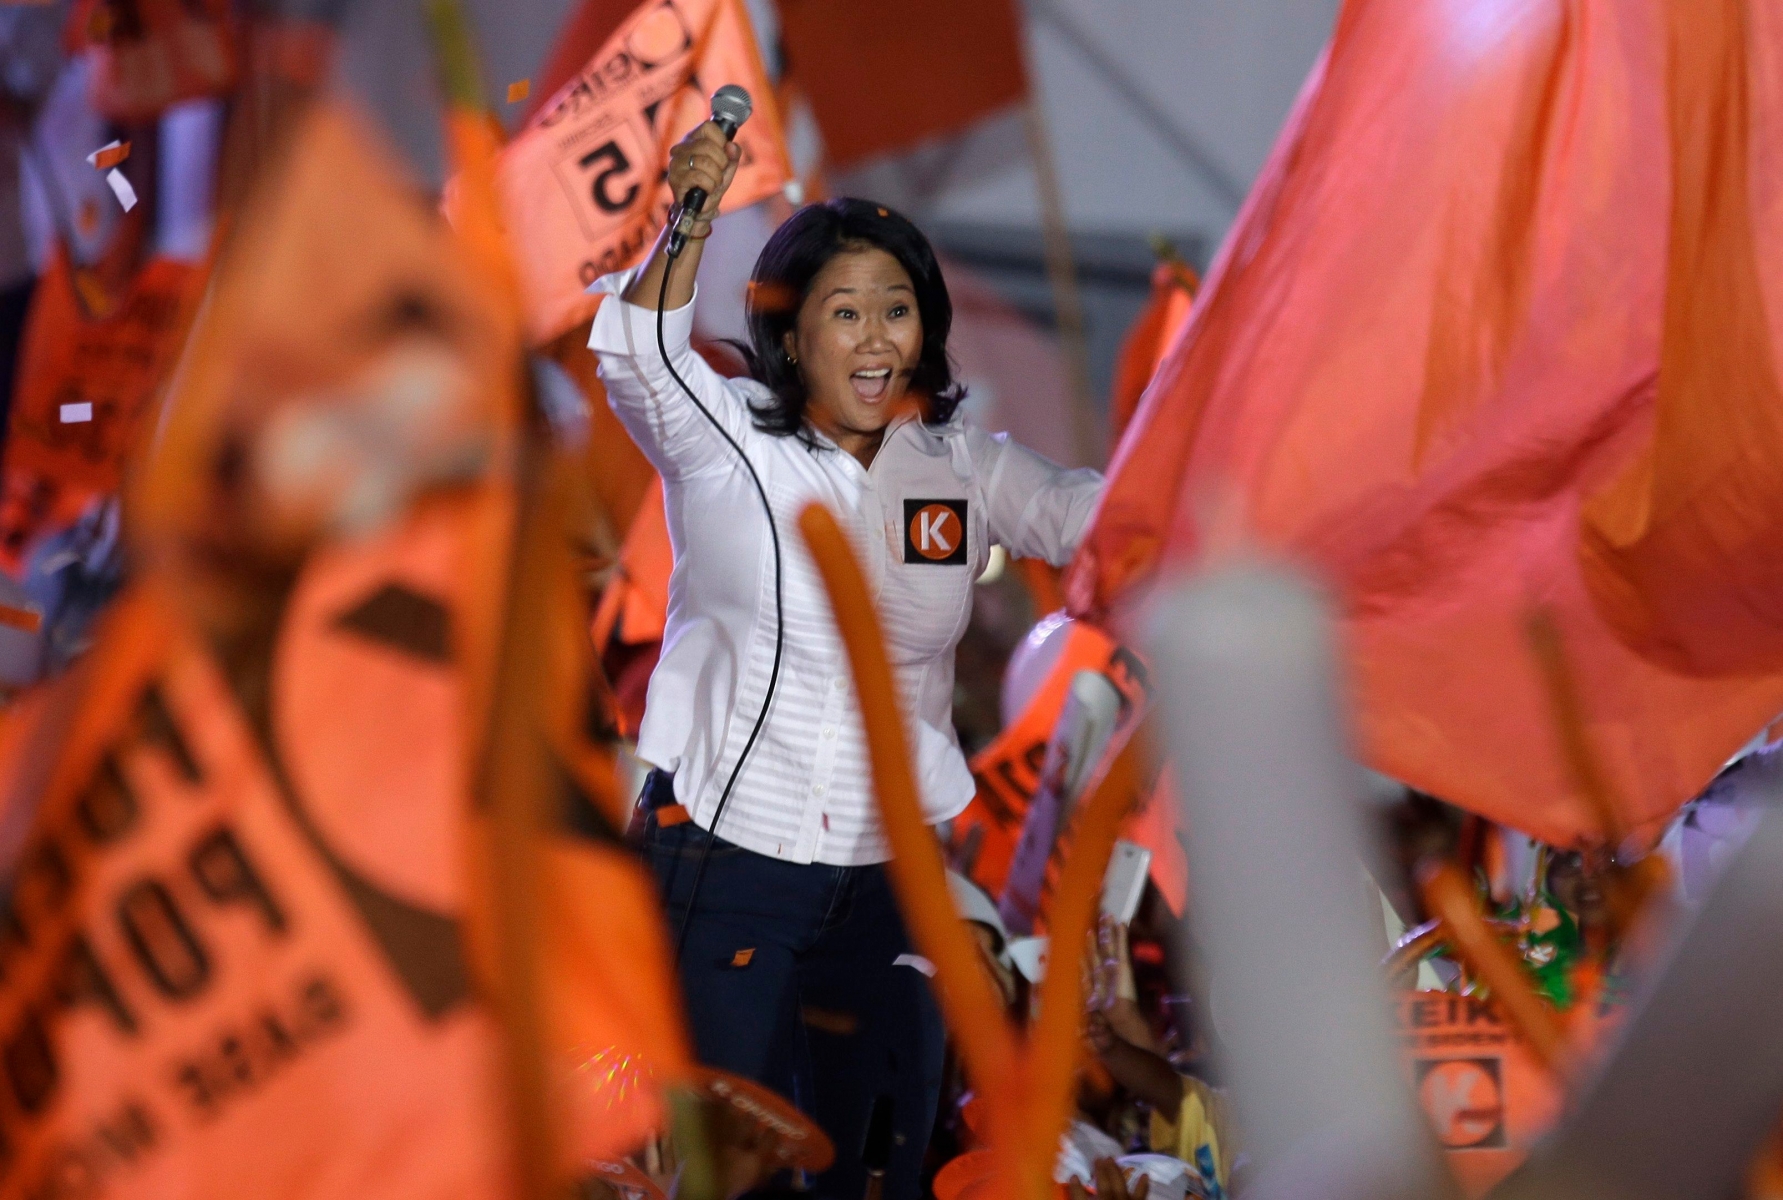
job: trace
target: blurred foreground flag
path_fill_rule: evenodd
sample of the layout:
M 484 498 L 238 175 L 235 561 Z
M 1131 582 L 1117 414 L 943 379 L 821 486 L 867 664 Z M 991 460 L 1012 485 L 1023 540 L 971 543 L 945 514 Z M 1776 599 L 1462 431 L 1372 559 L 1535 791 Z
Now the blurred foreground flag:
M 503 152 L 496 180 L 525 296 L 528 336 L 534 343 L 547 341 L 591 317 L 598 300 L 584 291 L 597 277 L 632 264 L 647 250 L 662 227 L 673 202 L 665 178 L 668 148 L 710 115 L 710 96 L 726 83 L 745 87 L 755 102 L 754 114 L 737 135 L 745 157 L 723 206 L 729 212 L 779 192 L 792 173 L 772 94 L 742 0 L 646 0 L 619 25 L 581 72 L 544 102 Z
M 1119 453 L 1097 521 L 1066 581 L 1074 612 L 1108 611 L 1163 561 L 1190 559 L 1238 511 L 1247 530 L 1320 569 L 1342 609 L 1358 733 L 1370 766 L 1550 842 L 1570 843 L 1602 832 L 1569 782 L 1523 628 L 1532 607 L 1553 610 L 1579 678 L 1591 734 L 1631 825 L 1649 834 L 1783 707 L 1783 608 L 1776 601 L 1783 521 L 1783 451 L 1776 379 L 1779 88 L 1774 7 L 1731 0 L 1352 0 L 1197 300 L 1187 328 L 1161 365 Z
M 1671 234 L 1654 434 L 1644 452 L 1586 506 L 1586 578 L 1605 618 L 1641 653 L 1681 673 L 1714 675 L 1783 670 L 1783 349 L 1783 63 L 1774 51 L 1783 44 L 1783 10 L 1775 4 L 1701 0 L 1671 7 L 1669 135 L 1673 152 Z
M 0 977 L 0 1199 L 46 1196 L 431 1200 L 512 1194 L 495 983 L 471 918 L 489 908 L 478 866 L 482 707 L 467 698 L 488 615 L 466 564 L 500 512 L 509 456 L 478 451 L 502 443 L 500 390 L 516 377 L 518 340 L 480 270 L 352 118 L 324 107 L 305 118 L 241 215 L 158 438 L 138 470 L 130 502 L 138 575 L 75 670 L 6 711 L 0 729 L 0 873 L 8 882 Z M 581 1153 L 627 1150 L 660 1118 L 656 1077 L 673 1074 L 685 1055 L 649 878 L 612 835 L 598 752 L 567 732 L 582 711 L 557 702 L 550 729 L 563 816 L 542 854 L 552 869 L 540 958 L 551 1075 Z M 584 628 L 572 620 L 549 627 L 555 646 L 586 644 Z
M 1027 93 L 1021 25 L 1013 0 L 779 0 L 787 73 L 798 82 L 809 102 L 823 136 L 826 164 L 842 170 L 880 154 L 906 149 L 926 139 L 957 133 L 976 121 L 1022 100 Z
M 204 267 L 160 257 L 152 258 L 129 278 L 120 297 L 105 296 L 102 289 L 79 287 L 86 270 L 72 265 L 65 248 L 56 248 L 34 294 L 22 341 L 4 456 L 4 501 L 0 503 L 0 569 L 20 572 L 38 539 L 73 524 L 95 499 L 118 490 L 127 456 L 145 423 L 151 424 L 161 391 L 180 354 L 193 309 L 197 306 L 208 274 Z M 103 298 L 109 311 L 94 312 L 86 297 Z

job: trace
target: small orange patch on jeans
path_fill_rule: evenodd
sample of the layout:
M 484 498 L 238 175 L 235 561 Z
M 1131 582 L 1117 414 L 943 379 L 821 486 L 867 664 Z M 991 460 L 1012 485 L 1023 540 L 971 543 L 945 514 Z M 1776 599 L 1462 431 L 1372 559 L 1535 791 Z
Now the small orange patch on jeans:
M 755 953 L 755 948 L 738 949 L 734 954 L 729 965 L 733 967 L 741 968 L 749 966 Z
M 671 828 L 691 821 L 691 816 L 686 807 L 680 804 L 671 804 L 663 807 L 657 811 L 658 828 Z

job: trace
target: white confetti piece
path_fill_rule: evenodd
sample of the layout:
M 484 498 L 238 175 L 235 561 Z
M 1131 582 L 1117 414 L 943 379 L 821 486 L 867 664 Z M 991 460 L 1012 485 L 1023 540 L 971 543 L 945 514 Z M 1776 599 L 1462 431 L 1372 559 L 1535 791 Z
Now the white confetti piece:
M 80 402 L 60 404 L 59 415 L 61 423 L 81 423 L 93 421 L 93 406 L 91 402 Z
M 136 206 L 138 197 L 128 178 L 118 168 L 112 168 L 105 177 L 126 213 Z

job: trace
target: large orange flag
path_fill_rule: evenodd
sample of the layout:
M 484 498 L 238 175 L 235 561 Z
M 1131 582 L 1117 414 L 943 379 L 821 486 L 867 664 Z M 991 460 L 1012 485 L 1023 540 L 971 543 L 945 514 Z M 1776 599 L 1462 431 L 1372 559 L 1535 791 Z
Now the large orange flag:
M 1717 547 L 1732 549 L 1740 530 L 1775 531 L 1783 520 L 1771 440 L 1745 448 L 1743 470 L 1716 479 L 1710 457 L 1676 452 L 1689 372 L 1712 372 L 1715 355 L 1738 357 L 1730 378 L 1751 379 L 1768 336 L 1745 301 L 1710 308 L 1747 322 L 1737 330 L 1693 317 L 1666 255 L 1708 237 L 1718 269 L 1709 294 L 1751 297 L 1756 243 L 1726 234 L 1722 210 L 1695 202 L 1713 170 L 1736 172 L 1703 139 L 1745 154 L 1758 139 L 1714 128 L 1710 113 L 1743 113 L 1753 134 L 1778 116 L 1770 43 L 1729 21 L 1754 6 L 1679 3 L 1668 33 L 1667 0 L 1475 0 L 1434 6 L 1410 0 L 1352 0 L 1210 276 L 1186 331 L 1161 367 L 1121 447 L 1100 515 L 1067 580 L 1075 611 L 1106 611 L 1164 561 L 1195 555 L 1207 516 L 1242 509 L 1250 530 L 1319 567 L 1341 602 L 1360 742 L 1375 768 L 1552 842 L 1571 843 L 1604 833 L 1567 778 L 1523 625 L 1532 607 L 1554 611 L 1580 678 L 1592 736 L 1631 825 L 1650 833 L 1783 705 L 1773 627 L 1742 656 L 1708 633 L 1743 568 L 1693 546 L 1683 579 L 1659 589 L 1651 572 L 1682 561 L 1678 535 L 1719 508 Z M 1622 507 L 1590 510 L 1613 534 L 1588 576 L 1581 566 L 1581 510 L 1651 447 L 1663 481 L 1688 477 L 1695 491 L 1664 492 L 1648 540 Z M 1630 636 L 1639 606 L 1599 607 L 1629 577 L 1659 598 L 1665 618 L 1719 653 L 1720 679 L 1685 673 Z M 1739 176 L 1757 197 L 1775 196 L 1774 146 Z M 1759 390 L 1719 402 L 1777 421 Z M 1705 411 L 1690 433 L 1698 447 L 1729 436 Z M 1656 377 L 1677 401 L 1655 419 Z
M 742 0 L 647 0 L 614 32 L 584 69 L 538 110 L 503 152 L 497 180 L 525 294 L 529 337 L 544 343 L 590 317 L 599 301 L 585 290 L 599 276 L 632 264 L 652 244 L 673 203 L 665 178 L 668 148 L 710 115 L 710 95 L 725 84 L 739 84 L 751 93 L 756 111 L 738 134 L 744 162 L 723 204 L 726 212 L 752 204 L 778 191 L 792 175 L 769 85 Z
M 499 1091 L 504 1047 L 489 999 L 503 988 L 472 930 L 481 907 L 476 794 L 484 709 L 468 701 L 481 647 L 506 641 L 483 630 L 475 548 L 487 478 L 512 416 L 491 400 L 513 391 L 519 337 L 475 261 L 422 206 L 352 118 L 326 108 L 306 120 L 242 217 L 164 427 L 130 497 L 142 580 L 106 622 L 85 664 L 0 723 L 0 847 L 13 885 L 0 998 L 0 1040 L 10 1065 L 0 1089 L 0 1198 L 56 1194 L 75 1178 L 88 1196 L 437 1198 L 510 1195 L 512 1152 Z M 622 1150 L 659 1122 L 658 1077 L 686 1065 L 669 966 L 648 877 L 612 836 L 613 795 L 558 673 L 524 705 L 558 818 L 538 851 L 548 868 L 537 997 L 555 1094 L 577 1120 L 562 1144 L 585 1155 Z M 585 627 L 564 619 L 539 627 L 554 658 L 573 663 Z M 561 588 L 529 591 L 533 604 L 558 604 Z
M 1710 1 L 1672 7 L 1669 48 L 1673 207 L 1655 436 L 1645 453 L 1588 507 L 1585 549 L 1587 580 L 1606 617 L 1638 651 L 1683 674 L 1736 674 L 1783 669 L 1783 379 L 1783 65 L 1774 50 L 1783 43 L 1783 15 L 1774 4 Z

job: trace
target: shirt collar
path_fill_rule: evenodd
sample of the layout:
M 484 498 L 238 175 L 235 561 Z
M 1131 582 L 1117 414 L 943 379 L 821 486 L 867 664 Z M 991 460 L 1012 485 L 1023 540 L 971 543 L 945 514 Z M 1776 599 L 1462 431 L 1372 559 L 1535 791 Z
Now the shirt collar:
M 858 464 L 858 460 L 842 451 L 840 446 L 814 424 L 807 420 L 806 429 L 811 439 L 818 447 L 841 453 Z M 881 454 L 895 433 L 905 425 L 915 422 L 919 419 L 917 414 L 912 411 L 898 414 L 886 428 L 884 440 L 881 445 Z

